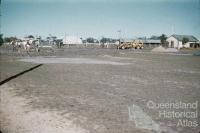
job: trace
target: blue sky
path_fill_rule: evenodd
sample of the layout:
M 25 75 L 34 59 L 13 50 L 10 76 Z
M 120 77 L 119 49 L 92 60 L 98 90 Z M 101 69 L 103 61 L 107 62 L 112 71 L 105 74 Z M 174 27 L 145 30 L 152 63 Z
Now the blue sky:
M 65 35 L 72 35 L 82 37 L 90 37 L 90 36 L 98 38 L 103 37 L 109 37 L 118 38 L 119 34 L 116 32 L 121 29 L 121 36 L 125 38 L 131 38 L 143 36 L 159 35 L 163 33 L 168 35 L 175 34 L 190 34 L 200 38 L 200 0 L 3 0 L 1 7 L 2 20 L 1 21 L 2 33 L 6 36 L 13 36 L 22 37 L 31 34 L 36 35 L 40 35 L 44 37 L 50 34 L 60 37 Z

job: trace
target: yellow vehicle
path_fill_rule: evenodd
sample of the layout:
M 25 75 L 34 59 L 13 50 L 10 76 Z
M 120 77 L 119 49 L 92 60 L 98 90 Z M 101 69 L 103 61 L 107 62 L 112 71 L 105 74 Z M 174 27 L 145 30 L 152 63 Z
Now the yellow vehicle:
M 143 42 L 140 40 L 135 40 L 133 41 L 125 42 L 121 42 L 118 47 L 118 49 L 128 49 L 132 48 L 139 49 L 143 49 Z

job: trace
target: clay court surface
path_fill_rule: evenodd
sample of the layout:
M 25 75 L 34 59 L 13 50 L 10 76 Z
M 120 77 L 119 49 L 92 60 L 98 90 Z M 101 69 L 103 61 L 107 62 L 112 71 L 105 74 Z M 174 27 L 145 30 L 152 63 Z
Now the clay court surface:
M 169 119 L 157 116 L 159 109 L 149 109 L 147 106 L 148 101 L 153 101 L 156 103 L 166 103 L 178 101 L 193 103 L 200 100 L 200 57 L 189 55 L 191 54 L 165 53 L 154 53 L 147 50 L 126 50 L 104 49 L 66 49 L 54 52 L 51 56 L 32 56 L 22 55 L 15 56 L 0 54 L 0 63 L 1 81 L 40 64 L 43 64 L 36 68 L 8 81 L 0 86 L 0 94 L 1 98 L 0 105 L 0 130 L 4 133 L 153 133 L 157 132 L 170 133 L 199 133 L 199 127 L 177 126 L 178 119 Z M 198 104 L 198 117 L 200 113 L 200 104 Z M 187 119 L 193 121 L 200 121 L 198 119 Z M 134 107 L 132 111 L 130 116 L 130 109 Z

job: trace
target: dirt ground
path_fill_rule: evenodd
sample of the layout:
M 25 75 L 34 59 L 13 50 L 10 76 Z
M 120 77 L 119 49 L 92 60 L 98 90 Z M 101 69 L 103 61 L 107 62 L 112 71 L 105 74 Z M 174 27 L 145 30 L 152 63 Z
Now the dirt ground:
M 158 116 L 161 109 L 152 109 L 148 107 L 148 102 L 152 101 L 156 103 L 173 103 L 178 102 L 191 103 L 200 102 L 200 57 L 194 56 L 190 54 L 170 53 L 154 53 L 149 50 L 127 50 L 105 49 L 90 49 L 83 48 L 79 49 L 63 49 L 55 51 L 51 56 L 25 56 L 27 55 L 20 56 L 6 55 L 4 52 L 0 57 L 0 63 L 1 81 L 37 65 L 38 64 L 44 64 L 39 67 L 10 80 L 0 86 L 1 99 L 0 104 L 0 130 L 4 133 L 156 133 L 198 133 L 200 129 L 199 123 L 200 105 L 199 103 L 196 110 L 198 113 L 195 118 L 166 118 Z M 193 122 L 194 125 L 188 125 L 176 126 L 180 119 Z M 193 109 L 172 109 L 172 110 L 181 112 L 186 111 L 190 112 Z M 170 109 L 163 109 L 168 112 Z

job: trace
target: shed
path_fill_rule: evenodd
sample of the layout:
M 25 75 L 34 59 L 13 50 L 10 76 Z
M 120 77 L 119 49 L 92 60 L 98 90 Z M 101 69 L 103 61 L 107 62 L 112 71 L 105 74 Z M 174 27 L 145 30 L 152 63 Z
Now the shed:
M 191 35 L 174 35 L 176 34 L 172 35 L 168 38 L 167 39 L 166 41 L 168 42 L 168 47 L 176 48 L 179 49 L 185 47 L 185 48 L 194 47 L 200 47 L 200 43 L 198 39 L 195 37 Z M 183 43 L 184 38 L 188 40 L 187 41 L 184 45 Z

